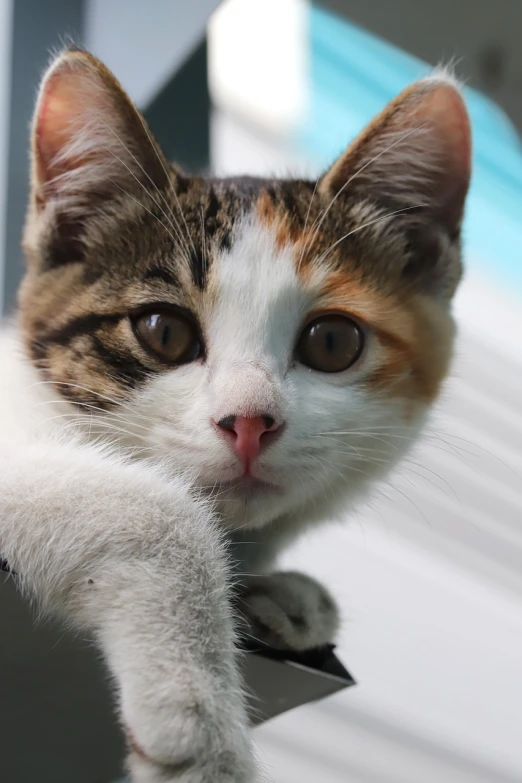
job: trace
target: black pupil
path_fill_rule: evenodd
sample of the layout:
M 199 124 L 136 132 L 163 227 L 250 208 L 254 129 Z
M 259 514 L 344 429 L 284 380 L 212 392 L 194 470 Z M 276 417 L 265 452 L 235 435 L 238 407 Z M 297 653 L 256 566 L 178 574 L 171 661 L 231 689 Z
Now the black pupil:
M 325 336 L 326 350 L 330 353 L 335 353 L 337 340 L 336 339 L 336 334 L 333 330 L 326 332 Z
M 163 329 L 161 340 L 162 346 L 165 347 L 167 346 L 170 340 L 171 334 L 171 329 L 169 325 L 165 325 Z

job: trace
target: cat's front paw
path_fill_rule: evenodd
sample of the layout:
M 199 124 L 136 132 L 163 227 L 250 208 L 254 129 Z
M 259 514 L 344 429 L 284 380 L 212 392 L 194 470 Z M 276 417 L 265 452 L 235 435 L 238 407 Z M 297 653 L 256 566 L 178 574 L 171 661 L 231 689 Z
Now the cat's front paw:
M 254 783 L 256 775 L 248 725 L 238 694 L 232 690 L 226 693 L 209 672 L 187 664 L 181 668 L 184 677 L 178 683 L 174 694 L 168 682 L 160 683 L 156 688 L 132 705 L 123 703 L 123 711 L 130 751 L 128 766 L 132 783 L 221 783 Z
M 239 609 L 249 635 L 277 649 L 301 651 L 320 647 L 333 641 L 339 625 L 339 613 L 334 600 L 328 591 L 318 582 L 309 576 L 296 572 L 280 572 L 264 576 L 254 576 L 246 578 L 240 591 Z
M 232 748 L 224 747 L 217 752 L 205 752 L 199 757 L 193 757 L 174 763 L 159 763 L 145 757 L 139 749 L 133 750 L 128 760 L 128 765 L 131 783 L 254 783 L 257 779 L 248 743 L 246 741 Z

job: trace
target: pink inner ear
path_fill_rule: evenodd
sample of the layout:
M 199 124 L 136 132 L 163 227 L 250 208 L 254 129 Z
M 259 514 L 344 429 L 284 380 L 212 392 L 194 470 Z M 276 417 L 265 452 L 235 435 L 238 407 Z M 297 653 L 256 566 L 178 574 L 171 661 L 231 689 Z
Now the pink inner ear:
M 471 166 L 471 131 L 467 111 L 460 95 L 454 87 L 446 83 L 440 83 L 433 87 L 423 100 L 415 113 L 421 123 L 426 122 L 431 126 L 432 132 L 438 136 L 441 147 L 444 151 L 447 162 L 453 173 L 458 175 L 467 180 L 470 174 Z
M 71 51 L 60 56 L 51 67 L 42 84 L 33 123 L 33 193 L 39 210 L 50 202 L 60 201 L 61 212 L 84 210 L 86 201 L 105 200 L 142 187 L 141 181 L 145 179 L 160 188 L 168 178 L 167 168 L 160 152 L 151 138 L 139 114 L 114 77 L 93 57 L 83 52 Z
M 331 199 L 334 194 L 340 194 L 345 190 L 382 203 L 387 209 L 410 209 L 422 205 L 426 217 L 435 217 L 453 233 L 460 223 L 471 170 L 471 134 L 466 107 L 458 91 L 449 80 L 430 78 L 414 84 L 397 97 L 349 147 L 324 176 L 319 190 Z
M 68 141 L 68 129 L 70 125 L 70 116 L 69 105 L 65 97 L 58 92 L 52 91 L 53 84 L 47 84 L 46 90 L 41 99 L 35 131 L 35 137 L 41 180 L 47 181 L 53 178 L 59 172 L 53 170 L 53 164 L 59 152 Z
M 82 63 L 64 63 L 58 65 L 54 73 L 49 76 L 43 88 L 37 111 L 34 134 L 39 181 L 43 183 L 48 182 L 64 172 L 77 168 L 85 163 L 92 154 L 92 145 L 86 145 L 85 154 L 82 155 L 81 137 L 89 126 L 94 126 L 97 116 L 104 115 L 108 124 L 116 124 L 115 112 L 108 93 L 103 84 L 92 70 Z M 100 117 L 100 138 L 105 128 Z M 103 143 L 99 149 L 100 157 L 104 157 Z

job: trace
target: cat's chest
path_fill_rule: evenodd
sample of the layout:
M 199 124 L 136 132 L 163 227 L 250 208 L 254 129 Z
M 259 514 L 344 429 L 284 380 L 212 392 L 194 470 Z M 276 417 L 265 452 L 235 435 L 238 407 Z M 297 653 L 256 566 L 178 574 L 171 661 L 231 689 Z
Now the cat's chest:
M 229 554 L 232 573 L 234 577 L 238 577 L 249 574 L 258 569 L 259 562 L 262 557 L 263 546 L 262 531 L 253 531 L 252 536 L 247 540 L 232 533 L 227 537 L 228 545 L 227 549 Z

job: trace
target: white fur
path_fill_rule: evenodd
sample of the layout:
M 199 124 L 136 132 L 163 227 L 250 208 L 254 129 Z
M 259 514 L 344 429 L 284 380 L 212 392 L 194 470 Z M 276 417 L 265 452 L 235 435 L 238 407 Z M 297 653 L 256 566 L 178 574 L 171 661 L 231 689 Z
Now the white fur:
M 219 484 L 239 478 L 242 467 L 210 422 L 228 414 L 266 413 L 287 424 L 284 434 L 262 454 L 256 464 L 256 477 L 280 486 L 280 492 L 243 492 L 220 490 L 217 506 L 225 525 L 232 530 L 264 526 L 277 520 L 277 529 L 286 528 L 290 517 L 304 523 L 307 518 L 321 519 L 332 515 L 339 499 L 344 507 L 391 467 L 417 432 L 421 413 L 407 421 L 405 401 L 368 394 L 357 382 L 375 370 L 379 347 L 371 337 L 365 359 L 357 367 L 336 375 L 318 374 L 296 363 L 292 354 L 305 317 L 320 302 L 314 285 L 305 287 L 295 272 L 295 259 L 290 249 L 277 250 L 271 232 L 247 216 L 230 251 L 216 258 L 211 266 L 209 288 L 217 293 L 200 315 L 207 340 L 208 361 L 189 365 L 156 377 L 136 395 L 131 411 L 121 413 L 140 436 L 131 445 L 153 447 L 157 456 L 171 464 L 174 471 L 196 471 L 196 485 L 206 491 L 219 489 Z M 385 426 L 390 437 L 379 437 L 380 428 Z M 405 438 L 392 438 L 393 428 L 399 433 Z
M 109 413 L 96 414 L 89 439 L 88 417 L 60 398 L 59 389 L 45 384 L 23 355 L 14 327 L 2 333 L 0 347 L 3 369 L 0 387 L 0 550 L 20 575 L 27 590 L 44 605 L 96 633 L 118 685 L 123 721 L 150 760 L 131 756 L 134 781 L 247 782 L 254 776 L 243 701 L 234 659 L 232 618 L 227 597 L 228 564 L 217 522 L 228 532 L 239 571 L 259 572 L 273 561 L 282 543 L 308 524 L 327 518 L 356 498 L 397 461 L 417 432 L 424 411 L 406 417 L 406 402 L 373 396 L 356 383 L 374 368 L 380 347 L 373 338 L 360 365 L 336 376 L 316 373 L 294 362 L 293 351 L 303 320 L 318 303 L 315 283 L 305 285 L 295 272 L 295 259 L 290 249 L 278 250 L 271 232 L 246 216 L 231 250 L 216 258 L 211 267 L 206 310 L 200 315 L 207 340 L 207 362 L 190 364 L 152 378 L 127 404 Z M 277 484 L 277 491 L 220 489 L 219 483 L 240 477 L 240 465 L 210 421 L 223 415 L 268 412 L 287 426 L 282 436 L 262 454 L 255 468 L 257 477 Z M 303 611 L 318 617 L 321 591 L 310 583 L 302 593 Z M 272 607 L 265 621 L 278 633 L 287 626 L 269 594 L 262 605 Z M 283 606 L 296 607 L 289 591 L 295 580 L 278 577 Z M 317 625 L 319 636 L 332 633 L 337 619 L 334 612 Z M 257 547 L 242 545 L 247 529 L 260 528 Z M 288 627 L 289 640 L 298 646 L 318 639 L 317 634 L 296 636 Z M 250 611 L 255 620 L 260 612 L 258 599 Z

